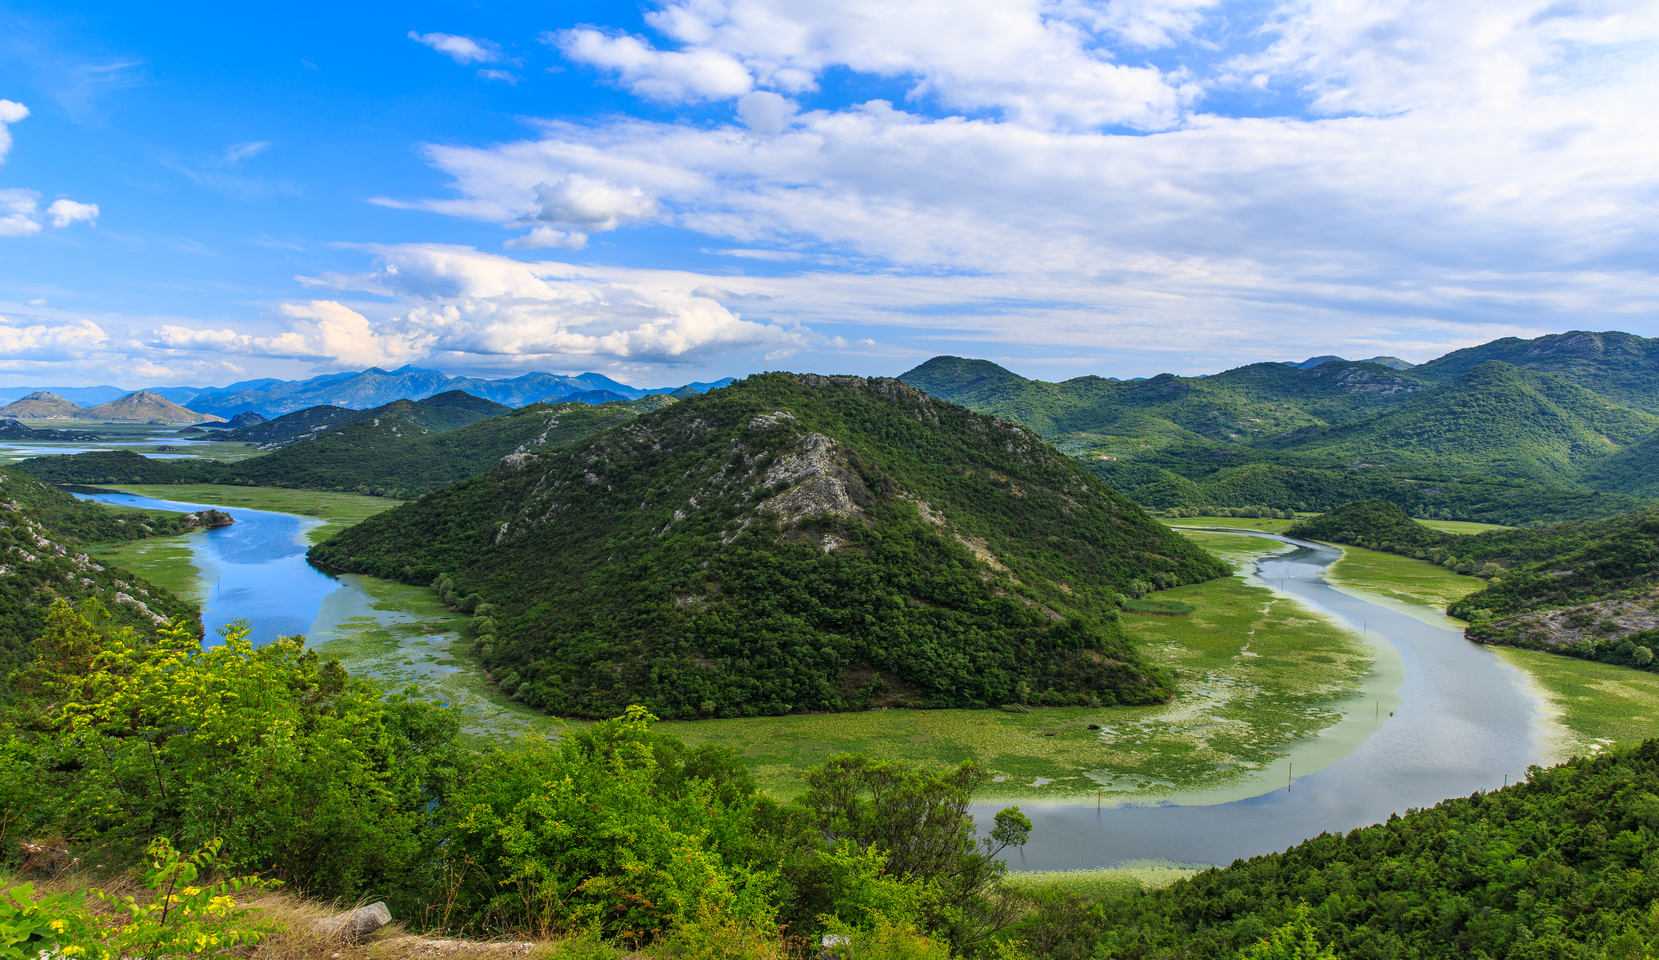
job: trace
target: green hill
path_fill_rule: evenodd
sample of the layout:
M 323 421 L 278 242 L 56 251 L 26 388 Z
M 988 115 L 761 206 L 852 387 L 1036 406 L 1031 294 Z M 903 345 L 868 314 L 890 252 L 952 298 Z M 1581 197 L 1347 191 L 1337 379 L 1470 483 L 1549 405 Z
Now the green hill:
M 1343 834 L 1323 834 L 1286 850 L 1205 871 L 1163 889 L 1109 897 L 1092 908 L 1037 913 L 1014 931 L 1038 957 L 1174 958 L 1481 958 L 1597 960 L 1649 956 L 1658 933 L 1651 871 L 1652 838 L 1659 825 L 1659 741 L 1649 740 L 1551 768 L 1529 770 L 1526 781 L 1499 791 L 1479 792 Z M 1258 943 L 1278 932 L 1298 934 L 1269 946 Z
M 423 584 L 434 582 L 465 611 L 480 610 L 481 652 L 507 691 L 553 712 L 597 717 L 640 702 L 660 715 L 684 717 L 854 709 L 868 705 L 987 706 L 1009 703 L 1149 703 L 1167 699 L 1171 681 L 1142 663 L 1114 620 L 1122 594 L 1227 575 L 1227 568 L 1113 493 L 1078 466 L 1017 424 L 935 401 L 897 381 L 769 374 L 675 404 L 564 451 L 520 454 L 492 472 L 370 519 L 312 550 L 312 558 L 331 567 Z
M 1089 376 L 1058 383 L 1028 380 L 987 361 L 939 356 L 900 376 L 902 380 L 934 396 L 981 411 L 1016 419 L 1051 440 L 1073 432 L 1111 437 L 1163 436 L 1191 441 L 1200 437 L 1224 443 L 1245 442 L 1293 429 L 1347 423 L 1396 404 L 1425 387 L 1420 381 L 1378 364 L 1337 361 L 1304 370 L 1278 363 L 1253 364 L 1208 377 L 1182 377 L 1164 374 L 1145 380 L 1121 381 Z
M 443 432 L 393 416 L 374 417 L 333 428 L 316 429 L 275 443 L 276 449 L 264 455 L 232 462 L 151 459 L 131 451 L 106 451 L 32 458 L 17 465 L 19 470 L 52 483 L 106 484 L 121 483 L 214 483 L 358 492 L 405 499 L 490 470 L 501 458 L 519 450 L 550 449 L 596 434 L 672 401 L 653 397 L 638 401 L 597 406 L 579 403 L 538 404 Z M 420 405 L 401 401 L 387 406 L 403 412 Z M 437 412 L 454 417 L 455 406 L 440 406 Z M 440 416 L 424 416 L 426 422 L 445 422 Z
M 1410 375 L 1432 383 L 1446 382 L 1493 360 L 1534 371 L 1552 374 L 1618 402 L 1659 415 L 1659 340 L 1616 331 L 1600 332 L 1574 331 L 1532 339 L 1506 338 L 1454 352 L 1413 368 Z
M 1582 477 L 1584 483 L 1596 489 L 1642 497 L 1659 498 L 1659 431 L 1655 431 L 1631 444 L 1627 447 L 1588 467 Z
M 131 626 L 152 634 L 158 621 L 177 617 L 192 621 L 199 615 L 194 606 L 128 572 L 99 563 L 84 552 L 84 544 L 128 540 L 187 531 L 189 524 L 179 514 L 114 513 L 12 470 L 0 468 L 0 675 L 6 675 L 31 659 L 34 641 L 42 634 L 48 609 L 59 596 L 75 604 L 96 598 L 108 609 L 110 626 Z
M 453 430 L 487 418 L 504 415 L 513 411 L 511 407 L 458 391 L 451 391 L 419 401 L 401 399 L 371 409 L 357 410 L 333 406 L 314 406 L 242 428 L 217 433 L 206 439 L 257 444 L 262 450 L 274 450 L 325 431 L 336 430 L 355 423 L 380 419 L 397 419 L 433 431 Z
M 1527 371 L 1499 361 L 1488 361 L 1446 383 L 1415 396 L 1372 419 L 1341 428 L 1298 432 L 1275 439 L 1270 446 L 1316 454 L 1337 461 L 1377 461 L 1408 469 L 1436 467 L 1451 471 L 1478 471 L 1480 475 L 1519 478 L 1561 487 L 1573 487 L 1584 468 L 1659 428 L 1659 417 L 1619 405 L 1557 376 Z

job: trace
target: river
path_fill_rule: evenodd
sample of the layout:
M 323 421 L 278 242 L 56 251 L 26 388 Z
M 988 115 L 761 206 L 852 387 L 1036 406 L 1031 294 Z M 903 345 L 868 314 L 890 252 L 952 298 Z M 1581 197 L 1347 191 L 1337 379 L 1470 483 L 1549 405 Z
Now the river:
M 1147 859 L 1216 864 L 1280 850 L 1324 832 L 1344 833 L 1441 800 L 1495 788 L 1523 777 L 1529 765 L 1547 762 L 1542 735 L 1542 707 L 1525 673 L 1455 631 L 1336 589 L 1321 574 L 1343 554 L 1338 548 L 1264 533 L 1229 530 L 1281 541 L 1294 549 L 1258 559 L 1253 578 L 1388 645 L 1404 664 L 1404 679 L 1390 715 L 1376 717 L 1375 730 L 1346 755 L 1304 777 L 1283 766 L 1285 785 L 1259 796 L 1223 803 L 1198 805 L 1168 802 L 1147 806 L 1126 805 L 1098 810 L 1089 806 L 1021 804 L 1035 826 L 1030 844 L 1006 858 L 1015 870 L 1088 869 Z M 985 824 L 999 804 L 976 805 L 975 818 Z M 1354 704 L 1361 719 L 1371 719 L 1371 704 Z
M 1455 796 L 1498 787 L 1522 777 L 1530 764 L 1547 762 L 1541 734 L 1542 709 L 1524 673 L 1451 629 L 1336 589 L 1321 574 L 1343 554 L 1338 548 L 1253 531 L 1227 530 L 1282 541 L 1289 549 L 1257 559 L 1250 578 L 1354 627 L 1404 669 L 1399 689 L 1379 708 L 1349 700 L 1349 716 L 1323 735 L 1346 751 L 1332 761 L 1329 753 L 1303 777 L 1284 769 L 1283 787 L 1226 803 L 1188 797 L 1146 806 L 1123 805 L 1102 809 L 1076 804 L 1021 804 L 1036 827 L 1026 848 L 1008 857 L 1011 867 L 1024 870 L 1087 869 L 1146 859 L 1217 864 L 1285 848 L 1322 832 L 1343 832 Z M 333 623 L 376 606 L 354 578 L 335 578 L 306 562 L 306 531 L 321 522 L 292 515 L 222 506 L 238 522 L 189 538 L 204 580 L 203 615 L 211 644 L 217 629 L 236 617 L 251 620 L 256 644 L 296 632 L 325 640 Z M 196 511 L 207 506 L 108 492 L 86 498 L 143 509 Z M 1317 738 L 1293 750 L 1285 763 L 1319 754 Z M 1001 804 L 985 804 L 973 810 L 982 825 Z

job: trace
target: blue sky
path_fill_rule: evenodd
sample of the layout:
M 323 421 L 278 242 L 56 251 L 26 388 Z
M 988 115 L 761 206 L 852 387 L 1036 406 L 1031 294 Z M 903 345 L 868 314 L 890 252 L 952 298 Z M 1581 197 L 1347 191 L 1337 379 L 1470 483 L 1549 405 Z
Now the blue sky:
M 7 3 L 0 7 L 0 383 L 203 384 L 410 363 L 479 376 L 592 370 L 645 386 L 779 369 L 892 375 L 938 353 L 987 357 L 1034 377 L 1208 372 L 1263 359 L 1393 354 L 1417 361 L 1488 339 L 1589 328 L 1659 334 L 1655 276 L 1659 151 L 1648 105 L 1659 100 L 1659 17 L 1652 4 L 1345 0 L 1322 4 L 1160 0 L 984 0 L 977 4 L 678 0 L 660 3 L 191 6 Z

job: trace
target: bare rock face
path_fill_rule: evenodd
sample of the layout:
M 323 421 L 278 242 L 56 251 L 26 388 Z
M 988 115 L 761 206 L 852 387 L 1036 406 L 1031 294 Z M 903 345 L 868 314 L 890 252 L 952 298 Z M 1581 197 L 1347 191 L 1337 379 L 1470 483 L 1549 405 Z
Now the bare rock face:
M 385 902 L 376 902 L 345 913 L 312 922 L 313 932 L 347 943 L 357 943 L 366 939 L 382 927 L 390 923 L 392 918 Z
M 804 517 L 826 513 L 849 518 L 864 512 L 858 502 L 870 500 L 868 491 L 839 454 L 835 442 L 822 434 L 811 433 L 803 436 L 771 465 L 762 479 L 763 486 L 774 487 L 786 485 L 786 489 L 758 505 L 756 511 L 773 515 L 784 524 L 794 523 Z

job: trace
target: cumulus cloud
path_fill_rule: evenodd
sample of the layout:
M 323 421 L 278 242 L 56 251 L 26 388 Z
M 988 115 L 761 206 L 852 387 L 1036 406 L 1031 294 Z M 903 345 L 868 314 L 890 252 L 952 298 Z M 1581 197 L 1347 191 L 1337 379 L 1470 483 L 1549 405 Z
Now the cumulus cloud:
M 816 340 L 809 330 L 746 320 L 709 296 L 692 293 L 700 276 L 663 271 L 586 268 L 551 262 L 529 264 L 463 247 L 436 245 L 373 246 L 378 265 L 367 273 L 306 279 L 308 285 L 377 294 L 397 301 L 395 314 L 375 321 L 333 299 L 282 304 L 275 313 L 286 329 L 267 337 L 226 329 L 200 329 L 174 324 L 156 330 L 151 344 L 164 350 L 306 360 L 333 367 L 395 366 L 415 362 L 475 364 L 482 357 L 503 364 L 556 366 L 604 361 L 661 364 L 701 364 L 724 352 L 753 349 L 792 352 Z
M 635 95 L 655 100 L 678 102 L 707 99 L 724 99 L 745 94 L 752 88 L 752 80 L 746 68 L 730 55 L 714 49 L 694 48 L 683 52 L 659 50 L 640 38 L 625 35 L 611 36 L 592 29 L 572 29 L 549 35 L 548 41 L 572 60 L 614 71 Z
M 0 315 L 0 355 L 10 360 L 31 361 L 58 361 L 82 358 L 108 341 L 108 337 L 100 326 L 87 319 L 51 325 L 43 324 L 18 325 Z
M 1254 26 L 1251 54 L 1217 51 L 1199 89 L 1259 86 L 1286 93 L 1265 115 L 1200 113 L 1173 75 L 1135 66 L 1164 92 L 1140 99 L 1149 112 L 1107 109 L 1124 87 L 1089 71 L 1125 68 L 1110 51 L 1200 41 L 1206 19 L 1251 16 L 1257 7 L 1189 2 L 938 5 L 801 5 L 763 0 L 685 0 L 648 15 L 669 41 L 734 57 L 761 88 L 733 96 L 741 127 L 620 117 L 587 124 L 545 122 L 534 139 L 496 145 L 432 147 L 428 156 L 458 187 L 455 208 L 532 221 L 565 206 L 546 202 L 539 185 L 605 181 L 652 199 L 656 218 L 712 239 L 707 252 L 819 265 L 821 271 L 767 282 L 789 308 L 773 316 L 977 330 L 976 336 L 1073 344 L 1182 332 L 1183 341 L 1254 345 L 1290 324 L 1305 324 L 1316 341 L 1338 327 L 1427 343 L 1487 326 L 1504 334 L 1655 314 L 1659 285 L 1650 266 L 1659 247 L 1659 142 L 1645 105 L 1659 99 L 1659 75 L 1629 51 L 1659 44 L 1659 8 L 1617 0 L 1590 7 L 1480 2 L 1447 14 L 1420 0 L 1360 0 L 1335 8 L 1288 0 Z M 835 63 L 870 74 L 911 78 L 940 102 L 1002 106 L 997 115 L 947 116 L 919 101 L 796 110 L 784 93 L 804 94 Z M 1077 79 L 1091 90 L 1051 109 L 1032 105 Z M 1148 128 L 1139 134 L 1091 126 L 1090 116 Z M 689 288 L 730 284 L 712 276 Z
M 776 135 L 789 126 L 798 110 L 797 104 L 771 91 L 754 91 L 740 98 L 737 103 L 737 113 L 742 122 L 754 132 L 766 135 Z
M 423 34 L 412 30 L 406 35 L 411 39 L 449 56 L 458 64 L 497 62 L 503 58 L 499 46 L 488 40 L 435 32 Z
M 95 225 L 99 212 L 99 207 L 95 204 L 89 204 L 60 198 L 48 206 L 46 213 L 51 219 L 52 225 L 57 228 L 62 228 L 76 222 L 84 222 Z
M 575 231 L 565 231 L 546 226 L 537 226 L 527 234 L 505 241 L 503 246 L 508 249 L 524 249 L 557 248 L 572 250 L 579 250 L 585 247 L 588 239 L 587 234 Z

